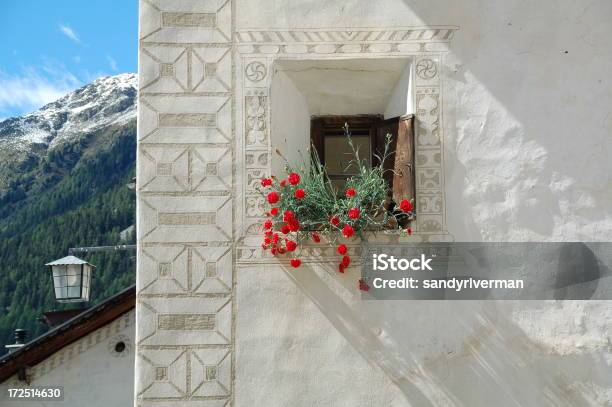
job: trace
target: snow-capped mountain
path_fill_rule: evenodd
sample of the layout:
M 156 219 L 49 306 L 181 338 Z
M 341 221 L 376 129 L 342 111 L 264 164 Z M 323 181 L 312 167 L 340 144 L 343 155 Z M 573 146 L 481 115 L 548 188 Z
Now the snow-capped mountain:
M 67 177 L 83 158 L 91 157 L 109 149 L 116 143 L 123 143 L 126 149 L 133 141 L 126 141 L 125 137 L 135 137 L 137 90 L 137 75 L 130 73 L 109 77 L 102 77 L 31 113 L 20 117 L 10 118 L 0 122 L 0 208 L 0 219 L 10 205 L 18 206 L 22 199 L 32 198 L 37 194 L 48 189 Z
M 100 78 L 89 84 L 72 92 L 56 101 L 48 104 L 37 111 L 20 117 L 11 118 L 0 122 L 0 150 L 9 149 L 30 149 L 34 143 L 42 147 L 52 148 L 64 141 L 74 140 L 84 134 L 112 124 L 121 124 L 136 118 L 137 75 L 132 73 L 126 73 L 115 76 Z

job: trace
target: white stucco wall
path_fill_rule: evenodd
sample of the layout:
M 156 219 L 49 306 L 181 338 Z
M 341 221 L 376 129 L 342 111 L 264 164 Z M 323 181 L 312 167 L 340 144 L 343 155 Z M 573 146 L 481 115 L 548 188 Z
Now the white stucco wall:
M 414 100 L 414 91 L 413 87 L 414 83 L 413 72 L 413 61 L 409 61 L 404 68 L 400 77 L 392 90 L 389 100 L 384 111 L 384 118 L 386 119 L 401 116 L 408 114 L 414 113 L 413 98 Z
M 262 256 L 257 233 L 266 206 L 253 186 L 270 172 L 276 131 L 289 131 L 291 125 L 274 121 L 280 109 L 270 72 L 278 59 L 310 61 L 402 57 L 413 61 L 412 107 L 417 119 L 417 207 L 419 214 L 414 239 L 470 241 L 579 240 L 608 240 L 612 237 L 611 82 L 612 3 L 605 1 L 469 1 L 425 0 L 274 1 L 264 7 L 259 0 L 237 0 L 227 3 L 174 0 L 165 2 L 141 2 L 141 52 L 169 54 L 158 61 L 141 60 L 141 72 L 149 72 L 148 66 L 174 61 L 177 86 L 165 95 L 157 94 L 154 77 L 141 81 L 140 158 L 158 148 L 181 157 L 206 155 L 214 162 L 213 148 L 231 150 L 234 171 L 216 173 L 226 187 L 204 189 L 187 174 L 199 178 L 204 171 L 174 167 L 174 176 L 190 182 L 177 186 L 165 168 L 139 164 L 139 179 L 154 177 L 161 186 L 139 185 L 139 242 L 142 252 L 138 270 L 140 306 L 144 316 L 138 329 L 140 353 L 162 365 L 178 355 L 193 362 L 203 346 L 228 351 L 233 375 L 223 376 L 223 391 L 193 391 L 187 375 L 175 374 L 181 392 L 146 393 L 150 367 L 137 368 L 137 391 L 144 405 L 191 405 L 204 400 L 236 405 L 299 406 L 604 406 L 612 402 L 611 344 L 612 302 L 599 301 L 467 302 L 364 302 L 356 287 L 357 269 L 343 275 L 333 273 L 335 256 L 312 257 L 297 271 Z M 203 250 L 231 247 L 232 285 L 203 292 L 201 261 L 225 265 L 229 256 Z M 199 58 L 171 59 L 182 50 L 191 56 L 209 54 L 202 62 L 220 61 L 216 75 L 229 85 L 221 92 L 199 85 Z M 170 270 L 181 283 L 154 293 L 148 284 Z M 192 115 L 216 112 L 217 123 L 194 123 Z M 306 94 L 300 106 L 326 106 L 320 96 Z M 160 317 L 173 319 L 174 335 L 167 335 L 167 325 L 153 323 Z M 214 211 L 218 216 L 208 223 L 191 212 Z M 177 215 L 171 227 L 159 220 L 158 213 Z M 198 13 L 215 14 L 215 25 Z M 307 135 L 306 129 L 297 129 L 292 135 Z M 219 356 L 226 368 L 229 356 Z M 197 276 L 194 284 L 185 275 Z
M 53 405 L 71 407 L 88 406 L 92 407 L 125 406 L 133 404 L 134 396 L 134 356 L 135 312 L 132 310 L 103 327 L 68 345 L 38 364 L 27 369 L 27 373 L 30 378 L 29 386 L 25 382 L 19 381 L 16 375 L 0 384 L 0 391 L 4 397 L 0 405 L 8 407 L 28 405 Z M 10 400 L 4 398 L 8 388 L 25 388 L 30 387 L 46 386 L 62 386 L 64 391 L 64 399 L 60 401 L 36 401 Z M 114 350 L 115 344 L 121 340 L 126 346 L 124 352 L 118 353 Z
M 270 85 L 270 93 L 274 95 L 271 102 L 271 143 L 278 152 L 274 154 L 272 162 L 272 173 L 280 177 L 286 174 L 285 167 L 286 161 L 297 167 L 303 164 L 308 165 L 310 142 L 310 113 L 308 105 L 304 97 L 284 71 L 275 67 L 273 78 Z
M 459 26 L 440 69 L 444 83 L 444 157 L 447 229 L 456 241 L 605 240 L 612 238 L 610 161 L 612 121 L 607 107 L 612 104 L 612 85 L 606 75 L 612 66 L 612 56 L 607 39 L 611 33 L 612 6 L 605 2 L 584 2 L 579 8 L 572 2 L 536 3 L 502 2 L 388 1 L 373 3 L 367 1 L 279 3 L 274 7 L 255 9 L 253 1 L 238 1 L 238 28 L 362 27 L 453 25 Z M 419 302 L 362 303 L 351 282 L 358 276 L 329 276 L 325 271 L 306 268 L 296 272 L 265 265 L 258 273 L 239 270 L 237 335 L 260 337 L 257 353 L 273 350 L 272 355 L 290 355 L 292 362 L 280 370 L 300 375 L 299 381 L 316 387 L 306 395 L 299 393 L 299 405 L 316 405 L 319 396 L 334 388 L 333 405 L 395 405 L 380 401 L 390 391 L 381 389 L 374 373 L 368 385 L 343 383 L 341 378 L 320 379 L 323 374 L 335 370 L 325 362 L 332 360 L 349 367 L 358 363 L 338 359 L 348 345 L 363 353 L 350 355 L 379 365 L 403 393 L 406 405 L 498 405 L 563 406 L 602 405 L 612 401 L 612 362 L 608 355 L 612 309 L 610 302 L 447 303 Z M 327 318 L 314 326 L 307 325 L 302 338 L 295 338 L 301 324 L 311 322 L 313 310 L 305 305 L 281 313 L 294 321 L 284 330 L 277 323 L 269 332 L 241 318 L 240 310 L 257 301 L 260 315 L 278 315 L 282 304 L 290 304 L 305 292 Z M 250 375 L 250 340 L 238 342 L 237 373 L 239 401 L 244 401 L 255 387 L 258 395 L 276 380 L 249 380 L 254 386 L 239 386 Z M 301 360 L 292 349 L 325 332 L 330 350 L 306 345 Z M 335 334 L 343 336 L 346 342 L 333 348 Z M 364 373 L 346 368 L 358 381 Z M 362 402 L 345 400 L 358 393 Z M 278 303 L 269 304 L 263 298 L 274 298 Z M 320 375 L 309 369 L 320 365 Z M 325 293 L 330 285 L 339 291 Z M 268 293 L 261 285 L 273 287 Z

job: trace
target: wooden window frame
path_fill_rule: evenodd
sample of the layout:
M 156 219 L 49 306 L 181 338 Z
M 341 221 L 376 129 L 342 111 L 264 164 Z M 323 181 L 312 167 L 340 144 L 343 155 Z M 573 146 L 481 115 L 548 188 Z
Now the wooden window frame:
M 372 156 L 371 161 L 373 165 L 381 164 L 374 154 L 383 155 L 387 132 L 392 135 L 392 143 L 390 149 L 392 153 L 386 162 L 385 169 L 392 169 L 396 172 L 386 171 L 385 178 L 391 187 L 392 197 L 395 202 L 405 199 L 412 199 L 416 206 L 415 157 L 414 124 L 414 115 L 410 114 L 385 120 L 381 115 L 327 116 L 312 116 L 311 121 L 311 127 L 310 131 L 312 145 L 323 165 L 325 165 L 325 131 L 332 129 L 336 132 L 343 127 L 345 123 L 349 123 L 349 129 L 369 129 Z
M 346 122 L 349 126 L 349 130 L 356 128 L 363 129 L 368 127 L 370 131 L 371 151 L 374 151 L 376 144 L 376 125 L 383 120 L 382 115 L 355 115 L 353 116 L 313 116 L 311 119 L 311 141 L 323 165 L 325 164 L 325 142 L 324 144 L 325 129 L 333 129 L 337 131 L 341 129 Z

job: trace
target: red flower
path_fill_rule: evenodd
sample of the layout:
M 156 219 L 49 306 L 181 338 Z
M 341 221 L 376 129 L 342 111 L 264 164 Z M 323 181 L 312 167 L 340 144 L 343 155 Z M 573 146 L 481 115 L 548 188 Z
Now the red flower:
M 291 240 L 286 240 L 286 247 L 288 251 L 293 252 L 297 247 L 297 243 Z
M 264 244 L 267 245 L 269 245 L 271 243 L 271 239 L 266 237 L 264 240 Z
M 348 188 L 345 193 L 345 194 L 347 198 L 353 197 L 357 194 L 356 193 L 355 189 L 351 188 Z
M 311 238 L 315 243 L 319 243 L 320 241 L 320 236 L 316 233 L 312 232 L 314 233 L 311 233 Z
M 272 236 L 273 232 L 270 230 L 266 230 L 264 234 L 265 234 L 266 237 L 268 237 Z
M 268 193 L 267 197 L 267 201 L 271 204 L 274 204 L 278 202 L 280 197 L 279 196 L 278 192 L 273 191 L 273 192 Z
M 413 210 L 413 206 L 411 202 L 409 200 L 405 199 L 400 202 L 400 209 L 405 212 L 410 212 Z
M 295 198 L 299 199 L 303 199 L 304 198 L 306 194 L 304 190 L 302 189 L 297 189 L 294 194 Z
M 413 232 L 412 228 L 408 227 L 406 230 L 406 232 L 409 234 L 407 235 L 412 235 L 413 233 Z
M 291 210 L 286 210 L 283 215 L 283 219 L 285 222 L 289 222 L 294 219 L 294 212 L 290 211 Z
M 293 232 L 296 232 L 300 230 L 300 225 L 298 221 L 294 219 L 293 219 L 289 222 L 288 227 L 289 225 L 289 230 Z
M 288 225 L 283 225 L 281 228 L 281 233 L 286 234 L 290 232 L 290 229 Z
M 368 284 L 362 279 L 359 280 L 359 284 L 358 286 L 359 290 L 364 291 L 366 292 L 370 290 L 370 288 Z
M 344 255 L 342 259 L 342 263 L 341 263 L 345 268 L 349 266 L 351 261 L 350 257 L 348 255 Z
M 278 249 L 278 253 L 280 254 L 284 254 L 286 251 L 286 249 L 282 247 L 279 247 Z
M 338 225 L 340 222 L 340 220 L 338 216 L 335 215 L 330 218 L 330 223 L 335 226 L 339 226 Z
M 349 218 L 354 219 L 358 219 L 360 215 L 360 210 L 357 208 L 351 208 L 350 210 L 349 208 L 348 214 Z
M 295 268 L 298 268 L 301 264 L 301 260 L 297 258 L 292 258 L 290 261 L 291 266 Z
M 279 235 L 276 233 L 274 233 L 273 236 L 272 240 L 274 244 L 277 244 L 279 239 Z
M 339 244 L 341 245 L 337 246 L 337 252 L 341 255 L 345 255 L 347 252 L 347 246 L 344 244 Z
M 342 233 L 344 237 L 349 238 L 353 236 L 354 234 L 354 229 L 349 225 L 345 225 L 343 229 L 342 228 Z
M 262 178 L 261 180 L 261 184 L 264 188 L 265 187 L 272 185 L 272 179 L 270 178 Z
M 344 273 L 345 266 L 341 263 L 340 263 L 338 267 L 338 272 L 343 273 Z
M 292 185 L 296 185 L 300 182 L 300 178 L 299 174 L 295 173 L 291 173 L 288 177 L 288 182 Z
M 273 224 L 271 220 L 266 220 L 263 225 L 264 229 L 271 229 Z
M 285 187 L 286 185 L 286 179 L 285 181 L 284 179 L 280 181 L 280 185 L 281 187 Z
M 277 251 L 276 247 L 272 247 L 270 251 L 272 255 L 274 255 L 275 256 L 277 252 Z
M 276 216 L 278 214 L 279 210 L 277 207 L 273 207 L 272 209 L 271 207 L 270 213 L 272 216 Z

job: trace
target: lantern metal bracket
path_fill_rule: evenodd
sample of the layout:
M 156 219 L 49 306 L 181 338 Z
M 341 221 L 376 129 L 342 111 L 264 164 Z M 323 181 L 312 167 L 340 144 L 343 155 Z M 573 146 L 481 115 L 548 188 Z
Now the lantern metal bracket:
M 103 252 L 117 251 L 121 251 L 136 250 L 137 246 L 135 245 L 117 245 L 113 246 L 102 246 L 84 247 L 68 248 L 68 255 L 73 255 L 77 253 Z

